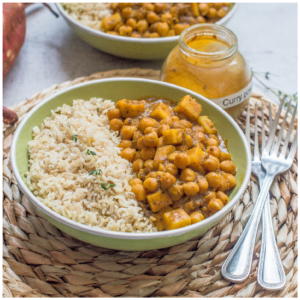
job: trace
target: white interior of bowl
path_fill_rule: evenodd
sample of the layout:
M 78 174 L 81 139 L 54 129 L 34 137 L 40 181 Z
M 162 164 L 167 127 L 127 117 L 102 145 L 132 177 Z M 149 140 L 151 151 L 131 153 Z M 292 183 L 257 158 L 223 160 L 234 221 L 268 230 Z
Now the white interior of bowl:
M 33 108 L 22 121 L 15 132 L 10 151 L 12 168 L 19 186 L 26 197 L 30 199 L 32 203 L 49 216 L 61 223 L 79 230 L 100 236 L 105 236 L 113 238 L 132 239 L 147 239 L 163 237 L 177 236 L 201 227 L 204 227 L 216 221 L 227 214 L 241 197 L 246 189 L 251 173 L 251 156 L 250 149 L 244 134 L 237 124 L 224 110 L 208 99 L 187 89 L 168 83 L 148 79 L 132 78 L 123 78 L 112 78 L 96 80 L 83 83 L 65 89 L 49 97 Z M 108 82 L 110 81 L 131 81 L 151 83 L 162 85 L 176 89 L 197 98 L 201 98 L 202 101 L 206 102 L 215 109 L 225 116 L 228 121 L 236 130 L 243 141 L 243 145 L 246 150 L 247 158 L 245 175 L 240 189 L 231 201 L 218 212 L 206 219 L 198 223 L 174 230 L 148 233 L 129 233 L 109 231 L 103 229 L 90 227 L 76 222 L 66 218 L 50 209 L 36 198 L 32 193 L 23 180 L 21 175 L 18 169 L 15 155 L 17 142 L 21 129 L 33 113 L 46 103 L 58 96 L 70 90 L 85 86 L 92 85 L 101 82 Z

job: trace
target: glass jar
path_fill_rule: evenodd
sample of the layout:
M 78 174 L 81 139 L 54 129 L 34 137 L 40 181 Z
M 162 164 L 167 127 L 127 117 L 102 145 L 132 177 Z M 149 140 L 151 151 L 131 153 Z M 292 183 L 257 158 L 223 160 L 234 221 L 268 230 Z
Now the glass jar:
M 234 33 L 228 29 L 222 26 L 213 24 L 200 24 L 188 28 L 181 33 L 179 40 L 179 45 L 174 48 L 166 59 L 163 65 L 160 79 L 166 82 L 172 83 L 191 90 L 208 98 L 224 109 L 235 119 L 243 112 L 250 98 L 252 86 L 252 72 L 244 58 L 238 51 L 237 39 Z

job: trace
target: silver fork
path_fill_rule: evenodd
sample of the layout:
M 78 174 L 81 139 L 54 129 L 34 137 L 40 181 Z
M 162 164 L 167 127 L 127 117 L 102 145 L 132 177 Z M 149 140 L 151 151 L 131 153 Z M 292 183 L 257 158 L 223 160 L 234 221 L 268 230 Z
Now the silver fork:
M 289 169 L 293 161 L 297 146 L 297 132 L 287 157 L 285 158 L 296 112 L 297 106 L 295 107 L 290 126 L 279 157 L 277 157 L 277 154 L 282 137 L 284 127 L 289 110 L 286 113 L 279 133 L 277 139 L 275 139 L 275 134 L 279 120 L 281 111 L 284 102 L 282 101 L 271 128 L 267 144 L 262 145 L 264 150 L 262 151 L 261 164 L 266 173 L 261 173 L 262 169 L 257 169 L 259 176 L 264 176 L 264 182 L 260 183 L 261 190 L 252 213 L 243 232 L 230 254 L 225 261 L 221 270 L 224 277 L 230 281 L 237 282 L 242 282 L 246 280 L 250 273 L 251 268 L 256 235 L 263 208 L 271 185 L 276 175 Z M 258 133 L 255 136 L 255 144 L 253 161 L 255 165 L 260 164 L 259 160 L 258 139 Z M 261 273 L 262 283 L 271 279 L 262 273 Z M 246 128 L 246 135 L 250 136 L 249 129 Z M 249 113 L 246 117 L 249 118 Z M 260 265 L 262 266 L 267 267 L 266 265 Z M 257 122 L 257 115 L 256 117 L 256 124 Z

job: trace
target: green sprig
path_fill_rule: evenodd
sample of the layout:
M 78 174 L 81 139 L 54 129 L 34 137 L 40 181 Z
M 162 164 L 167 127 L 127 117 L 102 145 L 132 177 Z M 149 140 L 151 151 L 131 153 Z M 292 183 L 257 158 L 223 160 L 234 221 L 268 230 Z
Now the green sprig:
M 104 190 L 107 190 L 115 186 L 115 184 L 108 184 L 108 186 L 101 182 L 99 176 L 102 172 L 103 173 L 98 164 L 94 156 L 98 155 L 97 154 L 97 153 L 91 150 L 85 145 L 83 141 L 82 141 L 78 138 L 78 134 L 74 134 L 71 128 L 70 124 L 67 124 L 68 128 L 69 127 L 72 134 L 72 140 L 76 142 L 78 142 L 84 146 L 86 150 L 86 155 L 91 155 L 92 159 L 93 159 L 96 166 L 96 169 L 91 171 L 89 174 L 90 175 L 95 175 L 99 182 L 101 186 Z

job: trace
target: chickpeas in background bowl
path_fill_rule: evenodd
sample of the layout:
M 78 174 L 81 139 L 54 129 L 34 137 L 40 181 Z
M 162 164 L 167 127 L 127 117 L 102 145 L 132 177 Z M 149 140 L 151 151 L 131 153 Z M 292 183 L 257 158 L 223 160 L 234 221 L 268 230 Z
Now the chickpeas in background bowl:
M 178 244 L 199 236 L 220 222 L 230 211 L 242 196 L 250 179 L 251 167 L 251 154 L 245 136 L 235 121 L 218 106 L 202 96 L 191 91 L 168 83 L 144 79 L 114 78 L 87 82 L 73 86 L 51 96 L 31 110 L 18 127 L 13 139 L 11 151 L 11 159 L 13 171 L 16 179 L 22 191 L 42 216 L 59 229 L 78 239 L 97 246 L 126 251 L 140 251 L 163 248 Z M 32 129 L 36 126 L 40 126 L 44 119 L 50 115 L 51 111 L 64 104 L 70 105 L 74 99 L 88 100 L 94 97 L 106 99 L 116 102 L 122 99 L 141 99 L 145 97 L 152 97 L 168 99 L 178 102 L 186 95 L 190 95 L 194 99 L 202 106 L 203 115 L 209 116 L 226 143 L 228 150 L 237 169 L 236 177 L 237 181 L 236 185 L 229 195 L 229 202 L 219 211 L 200 222 L 181 228 L 167 231 L 138 233 L 132 232 L 118 232 L 92 227 L 78 223 L 57 213 L 38 200 L 29 188 L 22 177 L 24 173 L 28 171 L 28 142 L 32 140 Z
M 170 51 L 177 45 L 180 33 L 186 28 L 195 24 L 203 23 L 207 22 L 221 25 L 225 25 L 235 12 L 238 6 L 236 3 L 179 3 L 175 4 L 169 3 L 131 3 L 111 3 L 65 4 L 56 4 L 59 11 L 68 24 L 80 38 L 94 47 L 100 50 L 110 54 L 126 58 L 145 60 L 162 59 L 166 58 Z M 92 19 L 89 15 L 90 10 L 93 15 Z M 85 14 L 85 6 L 89 6 L 87 8 Z M 70 8 L 75 4 L 75 8 Z

